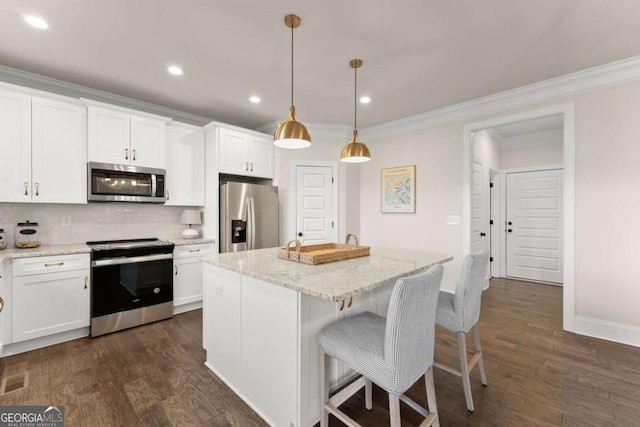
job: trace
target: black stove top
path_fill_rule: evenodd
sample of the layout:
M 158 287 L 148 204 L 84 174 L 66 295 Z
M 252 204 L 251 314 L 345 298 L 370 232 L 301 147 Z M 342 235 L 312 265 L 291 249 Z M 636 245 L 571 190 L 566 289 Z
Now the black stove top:
M 158 247 L 169 246 L 173 247 L 173 243 L 155 238 L 143 238 L 141 239 L 108 240 L 104 241 L 91 241 L 85 243 L 94 251 L 100 251 L 118 249 L 130 249 L 152 247 Z

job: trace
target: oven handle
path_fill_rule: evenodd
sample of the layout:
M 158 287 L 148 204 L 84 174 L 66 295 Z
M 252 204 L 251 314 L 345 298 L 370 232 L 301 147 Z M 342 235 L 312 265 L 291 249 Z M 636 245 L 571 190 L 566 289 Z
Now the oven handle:
M 133 257 L 115 258 L 92 261 L 91 264 L 92 267 L 98 267 L 116 265 L 127 264 L 150 261 L 164 260 L 173 258 L 173 254 L 162 254 L 152 255 Z

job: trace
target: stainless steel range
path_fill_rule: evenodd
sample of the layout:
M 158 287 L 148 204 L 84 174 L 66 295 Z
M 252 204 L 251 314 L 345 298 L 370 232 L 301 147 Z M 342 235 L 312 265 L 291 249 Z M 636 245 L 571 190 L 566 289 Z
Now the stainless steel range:
M 173 278 L 172 269 L 174 244 L 154 238 L 142 239 L 86 242 L 92 250 L 91 257 L 91 336 L 93 337 L 172 317 L 173 313 Z

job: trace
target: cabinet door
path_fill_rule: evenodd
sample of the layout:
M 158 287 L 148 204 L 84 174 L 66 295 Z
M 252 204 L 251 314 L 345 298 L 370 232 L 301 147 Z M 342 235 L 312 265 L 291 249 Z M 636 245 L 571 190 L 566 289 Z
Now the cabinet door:
M 207 353 L 207 365 L 211 367 L 217 375 L 224 379 L 230 385 L 237 387 L 240 383 L 240 350 L 241 322 L 240 318 L 241 306 L 241 274 L 222 269 L 205 263 L 204 270 L 205 279 L 204 294 L 203 345 Z
M 190 258 L 174 259 L 174 280 L 173 284 L 174 292 L 174 308 L 185 304 L 202 301 L 203 295 L 203 275 L 202 264 L 196 256 Z
M 204 206 L 205 202 L 205 132 L 197 128 L 191 129 L 175 126 L 167 126 L 167 157 L 166 161 L 167 181 L 166 205 L 173 206 Z
M 88 106 L 88 157 L 89 161 L 119 164 L 129 164 L 131 159 L 130 146 L 130 115 L 125 113 L 93 106 Z
M 5 319 L 6 313 L 4 309 L 6 303 L 4 299 L 6 294 L 4 291 L 7 281 L 4 276 L 3 266 L 3 262 L 0 260 L 0 356 L 2 355 L 2 351 L 4 343 L 4 337 Z
M 274 148 L 271 137 L 267 136 L 261 136 L 249 135 L 249 151 L 248 156 L 250 175 L 255 176 L 269 178 L 273 178 L 274 172 Z
M 165 143 L 166 139 L 166 123 L 160 120 L 144 117 L 131 116 L 131 151 L 130 155 L 131 165 L 155 168 L 165 169 L 166 165 L 165 157 L 166 151 Z
M 240 175 L 249 175 L 248 148 L 248 138 L 245 133 L 229 129 L 222 128 L 218 129 L 219 151 L 219 172 L 224 173 Z
M 32 167 L 33 189 L 32 200 L 36 202 L 57 203 L 86 203 L 87 199 L 85 124 L 86 110 L 84 106 L 34 97 L 32 101 Z
M 0 202 L 27 202 L 31 200 L 31 100 L 30 96 L 3 90 L 0 90 L 0 151 L 3 164 L 0 168 Z
M 90 292 L 88 283 L 90 271 L 86 269 L 72 271 L 16 277 L 13 280 L 13 342 L 18 342 L 90 326 Z

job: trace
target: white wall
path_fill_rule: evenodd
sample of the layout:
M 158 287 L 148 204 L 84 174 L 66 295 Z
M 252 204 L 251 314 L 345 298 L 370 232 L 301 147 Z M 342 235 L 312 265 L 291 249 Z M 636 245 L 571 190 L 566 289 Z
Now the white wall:
M 514 148 L 503 149 L 499 151 L 499 163 L 501 168 L 505 169 L 546 165 L 554 165 L 563 163 L 563 146 L 562 142 L 552 142 L 554 143 L 537 144 Z
M 640 127 L 638 117 L 640 109 L 640 81 L 609 87 L 494 114 L 476 117 L 457 123 L 434 126 L 430 128 L 368 142 L 374 160 L 361 168 L 361 231 L 363 238 L 376 245 L 423 249 L 454 255 L 455 261 L 447 264 L 444 287 L 452 289 L 452 275 L 456 275 L 462 254 L 462 231 L 460 227 L 445 225 L 447 214 L 460 214 L 462 203 L 462 143 L 464 123 L 471 123 L 570 101 L 576 102 L 576 224 L 576 296 L 575 307 L 576 315 L 637 334 L 640 329 L 640 285 L 640 266 L 637 262 L 640 231 L 640 203 L 639 190 Z M 380 213 L 379 178 L 380 168 L 417 164 L 417 213 L 413 215 L 384 215 Z
M 499 150 L 498 143 L 491 137 L 490 133 L 483 131 L 478 131 L 473 133 L 473 141 L 472 139 L 473 146 L 472 150 L 473 156 L 482 160 L 484 166 L 493 170 L 499 170 L 502 165 L 500 162 L 501 150 Z
M 461 160 L 462 156 L 461 133 L 461 126 L 455 124 L 434 127 L 429 129 L 398 136 L 367 142 L 373 160 L 360 166 L 360 183 L 361 193 L 360 204 L 361 220 L 360 224 L 361 238 L 367 245 L 403 249 L 422 250 L 455 256 L 453 261 L 445 264 L 444 288 L 453 290 L 462 257 L 462 227 L 446 225 L 447 215 L 462 215 L 462 181 Z M 381 214 L 380 182 L 381 169 L 416 164 L 416 214 Z

